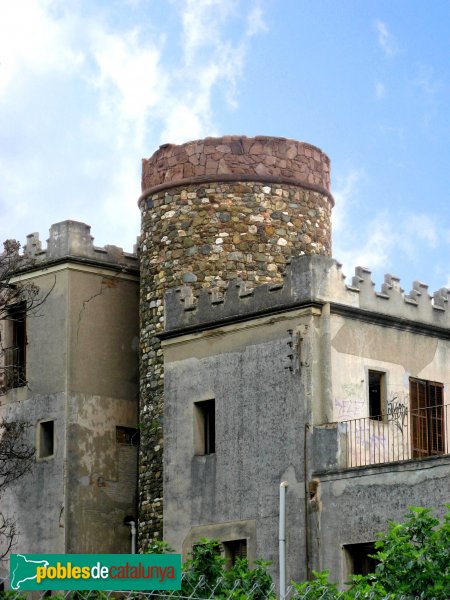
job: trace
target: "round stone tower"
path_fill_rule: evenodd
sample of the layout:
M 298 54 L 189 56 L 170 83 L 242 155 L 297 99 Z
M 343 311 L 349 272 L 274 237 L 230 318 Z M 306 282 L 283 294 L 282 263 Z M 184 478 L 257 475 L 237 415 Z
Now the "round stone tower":
M 227 136 L 194 141 L 181 145 L 165 144 L 149 159 L 143 161 L 142 176 L 142 194 L 139 200 L 142 218 L 141 239 L 141 439 L 140 474 L 140 545 L 144 548 L 151 539 L 162 536 L 163 356 L 157 336 L 164 329 L 164 294 L 167 289 L 187 283 L 195 287 L 214 287 L 225 288 L 230 280 L 238 277 L 252 285 L 279 282 L 291 257 L 307 254 L 331 255 L 331 210 L 334 203 L 330 191 L 329 159 L 321 150 L 311 145 L 284 138 L 262 137 Z

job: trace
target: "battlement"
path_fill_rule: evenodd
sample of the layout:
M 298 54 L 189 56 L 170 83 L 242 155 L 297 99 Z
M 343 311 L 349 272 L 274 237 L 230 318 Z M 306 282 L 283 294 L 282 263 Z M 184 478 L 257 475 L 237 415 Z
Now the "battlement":
M 251 288 L 240 279 L 231 280 L 223 296 L 217 289 L 200 289 L 195 296 L 193 288 L 187 284 L 169 291 L 165 294 L 165 330 L 167 334 L 185 329 L 204 328 L 237 320 L 245 320 L 265 313 L 286 311 L 304 305 L 330 303 L 338 310 L 358 310 L 368 318 L 386 317 L 392 317 L 400 323 L 414 323 L 446 329 L 450 330 L 449 288 L 440 288 L 431 297 L 427 285 L 417 281 L 413 282 L 411 291 L 406 295 L 400 285 L 400 278 L 387 274 L 380 291 L 376 291 L 369 269 L 357 266 L 351 285 L 347 285 L 339 263 L 333 259 L 317 255 L 292 258 L 282 282 L 274 285 L 266 284 Z
M 122 248 L 112 245 L 101 247 L 94 246 L 94 239 L 90 234 L 91 226 L 81 222 L 68 220 L 51 225 L 46 249 L 42 249 L 42 244 L 39 238 L 39 234 L 35 232 L 28 235 L 23 250 L 23 257 L 35 261 L 34 266 L 47 262 L 54 261 L 65 258 L 77 258 L 95 262 L 112 264 L 134 269 L 138 269 L 137 245 L 133 253 L 125 253 Z

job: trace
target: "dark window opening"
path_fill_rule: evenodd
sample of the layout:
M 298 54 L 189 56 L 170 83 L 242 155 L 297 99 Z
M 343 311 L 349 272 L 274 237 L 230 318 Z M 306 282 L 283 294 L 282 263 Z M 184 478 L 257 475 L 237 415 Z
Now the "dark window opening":
M 25 364 L 26 358 L 26 313 L 24 304 L 21 303 L 9 308 L 5 320 L 4 336 L 1 342 L 2 366 L 0 375 L 0 393 L 4 393 L 10 389 L 24 386 L 26 382 Z
M 230 568 L 235 565 L 237 559 L 247 559 L 247 539 L 240 539 L 238 540 L 233 540 L 222 542 L 225 557 L 227 560 L 227 566 Z
M 199 455 L 209 455 L 215 453 L 215 399 L 195 403 L 194 409 L 195 413 L 195 452 Z
M 368 374 L 369 412 L 369 418 L 375 420 L 383 420 L 385 387 L 385 373 L 369 370 Z
M 38 436 L 39 434 L 38 449 L 38 458 L 45 458 L 50 457 L 54 455 L 54 421 L 44 421 L 39 423 L 39 429 Z
M 370 542 L 366 543 L 345 545 L 344 548 L 346 553 L 349 575 L 362 575 L 364 576 L 374 572 L 378 561 L 370 555 L 376 554 L 374 542 Z
M 139 434 L 136 428 L 125 427 L 121 426 L 116 426 L 116 443 L 134 446 L 139 446 Z
M 433 382 L 410 378 L 410 385 L 411 440 L 412 454 L 412 458 L 418 458 L 426 456 L 439 455 L 445 453 L 445 433 L 444 410 L 444 387 L 442 383 Z

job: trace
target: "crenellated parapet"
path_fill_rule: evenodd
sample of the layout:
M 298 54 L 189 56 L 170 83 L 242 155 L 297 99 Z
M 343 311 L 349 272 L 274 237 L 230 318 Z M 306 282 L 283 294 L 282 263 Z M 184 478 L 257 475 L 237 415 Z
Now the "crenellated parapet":
M 106 263 L 134 269 L 138 268 L 138 258 L 136 248 L 134 253 L 124 252 L 122 248 L 112 245 L 107 245 L 103 247 L 94 246 L 94 238 L 90 235 L 91 227 L 85 223 L 68 220 L 51 225 L 47 246 L 44 250 L 37 232 L 29 234 L 23 249 L 23 257 L 33 260 L 33 267 L 45 262 L 56 261 L 68 258 L 85 260 L 93 262 Z
M 432 294 L 429 293 L 428 285 L 419 281 L 413 281 L 411 290 L 407 294 L 401 286 L 399 277 L 386 273 L 380 292 L 375 290 L 375 285 L 372 280 L 371 271 L 362 267 L 357 267 L 351 285 L 347 287 L 348 293 L 358 297 L 358 306 L 362 309 L 404 319 L 442 327 L 450 328 L 450 319 L 449 302 L 450 290 L 446 288 L 441 288 Z
M 224 293 L 215 288 L 198 290 L 186 283 L 167 292 L 165 296 L 165 332 L 169 335 L 178 331 L 213 327 L 217 325 L 250 319 L 260 315 L 287 311 L 304 305 L 329 303 L 337 309 L 360 309 L 367 318 L 379 316 L 394 317 L 399 323 L 414 322 L 450 330 L 449 288 L 441 288 L 431 296 L 426 284 L 416 281 L 407 295 L 402 288 L 398 277 L 387 274 L 380 291 L 376 290 L 369 269 L 357 266 L 351 285 L 347 285 L 339 263 L 327 257 L 317 256 L 294 257 L 288 266 L 282 282 L 274 284 L 265 284 L 250 288 L 247 283 L 239 279 L 230 281 Z

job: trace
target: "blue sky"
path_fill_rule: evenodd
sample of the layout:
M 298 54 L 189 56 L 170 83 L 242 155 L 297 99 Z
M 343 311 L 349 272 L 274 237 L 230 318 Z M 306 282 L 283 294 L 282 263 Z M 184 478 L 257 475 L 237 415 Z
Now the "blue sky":
M 350 278 L 357 264 L 370 268 L 378 290 L 386 272 L 399 276 L 407 293 L 414 279 L 430 284 L 430 292 L 450 284 L 450 36 L 450 1 L 364 0 L 16 0 L 1 7 L 0 38 L 0 239 L 14 237 L 23 242 L 27 234 L 37 230 L 45 242 L 51 223 L 71 218 L 91 224 L 96 245 L 115 244 L 131 251 L 139 231 L 140 158 L 150 156 L 162 142 L 180 143 L 209 135 L 235 134 L 284 136 L 316 144 L 330 156 L 332 167 L 332 190 L 335 195 L 333 256 L 344 263 L 344 271 Z

